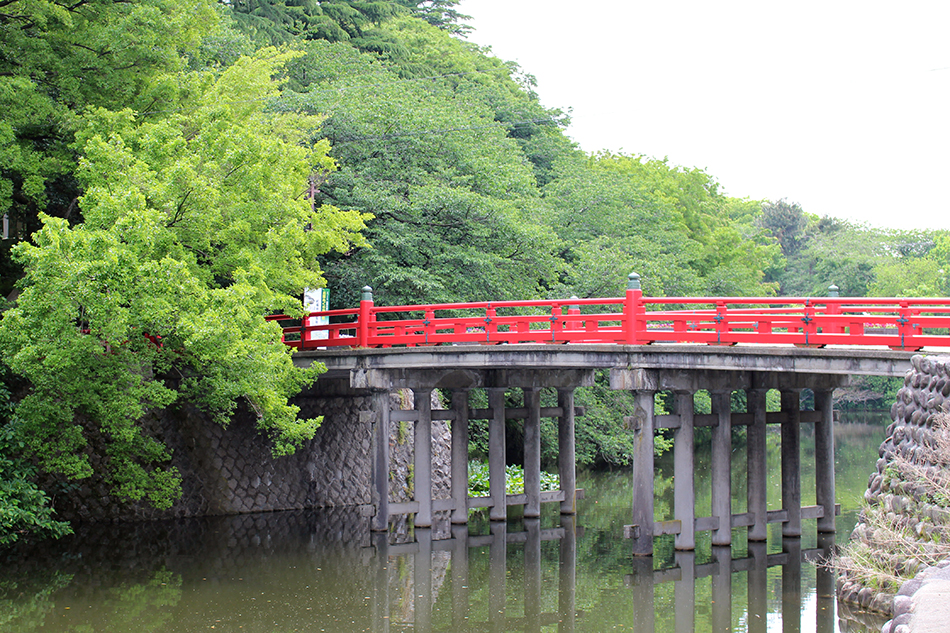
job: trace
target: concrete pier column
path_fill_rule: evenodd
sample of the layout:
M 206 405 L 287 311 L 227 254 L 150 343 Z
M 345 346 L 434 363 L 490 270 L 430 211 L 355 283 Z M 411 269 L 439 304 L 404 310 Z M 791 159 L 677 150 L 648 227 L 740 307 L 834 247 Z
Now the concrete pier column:
M 505 421 L 505 388 L 488 388 L 489 406 L 492 411 L 492 416 L 489 422 L 489 494 L 492 500 L 492 505 L 489 512 L 490 521 L 505 521 L 507 517 L 506 482 L 505 466 L 506 454 Z
M 507 631 L 506 612 L 507 538 L 507 522 L 497 522 L 490 525 L 492 539 L 489 551 L 489 612 L 488 616 L 489 622 L 488 630 L 494 633 L 503 633 Z
M 787 520 L 783 525 L 782 531 L 783 537 L 800 537 L 802 533 L 801 523 L 800 438 L 800 389 L 781 390 L 782 411 L 785 415 L 781 427 L 781 436 L 782 508 L 787 512 Z
M 430 529 L 420 528 L 414 531 L 419 547 L 414 557 L 413 566 L 414 630 L 425 631 L 431 630 L 433 597 L 432 592 L 432 537 Z
M 560 513 L 565 514 L 576 514 L 576 468 L 575 445 L 574 389 L 558 389 L 558 406 L 562 412 L 558 420 L 558 464 L 560 483 L 560 488 L 564 495 L 564 499 L 560 505 Z
M 711 514 L 719 519 L 718 528 L 712 532 L 712 545 L 731 546 L 731 450 L 731 391 L 716 391 L 711 394 L 713 414 L 718 416 L 718 423 L 712 429 L 711 464 Z
M 469 630 L 469 570 L 468 529 L 467 525 L 453 525 L 452 532 L 454 542 L 451 554 L 452 596 L 452 630 L 460 633 Z
M 576 624 L 576 514 L 561 514 L 561 526 L 564 531 L 564 535 L 559 544 L 558 601 L 558 633 L 574 633 Z
M 747 391 L 748 412 L 752 414 L 752 422 L 747 428 L 747 511 L 754 515 L 753 523 L 748 529 L 748 541 L 765 541 L 767 537 L 767 463 L 766 440 L 767 431 L 766 420 L 766 402 L 767 390 L 763 388 L 754 388 Z
M 820 413 L 820 418 L 815 424 L 816 496 L 817 505 L 822 506 L 825 515 L 817 520 L 817 529 L 819 533 L 835 533 L 835 469 L 832 394 L 832 390 L 815 390 L 815 410 Z
M 540 516 L 540 480 L 541 458 L 541 433 L 540 388 L 523 388 L 524 404 L 528 412 L 524 422 L 524 490 L 526 497 L 526 502 L 523 513 L 524 518 L 536 518 Z
M 373 450 L 374 454 L 373 471 L 373 485 L 372 498 L 375 508 L 375 515 L 372 522 L 372 531 L 388 532 L 389 512 L 390 439 L 390 395 L 388 391 L 374 391 L 372 397 L 372 414 L 374 418 Z
M 454 413 L 454 418 L 451 423 L 451 491 L 454 507 L 451 518 L 452 524 L 468 524 L 468 432 L 469 422 L 468 391 L 461 389 L 452 390 L 452 409 Z
M 676 551 L 674 560 L 681 571 L 680 579 L 674 582 L 675 633 L 694 633 L 695 629 L 695 551 Z
M 712 552 L 716 565 L 716 570 L 712 577 L 711 597 L 712 603 L 712 633 L 728 633 L 732 630 L 731 605 L 732 598 L 731 547 L 719 546 L 713 546 Z
M 681 521 L 681 532 L 675 536 L 675 549 L 680 550 L 695 550 L 695 532 L 694 528 L 695 510 L 694 469 L 694 400 L 692 391 L 676 391 L 675 408 L 680 420 L 679 426 L 674 432 L 674 519 Z
M 767 544 L 763 541 L 749 541 L 748 546 L 748 553 L 753 562 L 747 576 L 748 592 L 748 633 L 767 633 L 768 625 L 768 601 L 767 597 L 768 583 L 768 561 Z
M 541 580 L 542 576 L 541 559 L 541 537 L 540 518 L 529 518 L 524 520 L 524 524 L 527 535 L 524 550 L 524 595 L 525 633 L 541 633 Z
M 632 505 L 632 524 L 639 527 L 633 538 L 633 555 L 638 556 L 652 556 L 653 550 L 654 499 L 654 390 L 639 390 L 634 392 L 636 400 L 636 414 L 629 419 L 634 431 Z
M 415 424 L 414 439 L 414 472 L 413 483 L 414 499 L 419 503 L 419 508 L 415 516 L 414 525 L 418 528 L 432 527 L 432 477 L 431 473 L 432 459 L 432 450 L 431 389 L 419 389 L 414 391 L 415 408 L 418 412 L 418 419 Z

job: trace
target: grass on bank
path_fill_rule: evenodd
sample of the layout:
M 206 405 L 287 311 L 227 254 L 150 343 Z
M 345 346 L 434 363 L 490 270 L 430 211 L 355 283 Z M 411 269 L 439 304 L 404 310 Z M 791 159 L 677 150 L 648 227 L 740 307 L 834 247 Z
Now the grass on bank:
M 833 564 L 840 572 L 877 592 L 897 593 L 904 581 L 911 579 L 920 571 L 950 556 L 950 414 L 944 413 L 934 417 L 931 439 L 921 445 L 916 461 L 901 450 L 896 451 L 882 476 L 880 500 L 872 505 L 866 502 L 862 514 L 864 524 L 833 560 Z M 885 491 L 894 496 L 884 501 Z

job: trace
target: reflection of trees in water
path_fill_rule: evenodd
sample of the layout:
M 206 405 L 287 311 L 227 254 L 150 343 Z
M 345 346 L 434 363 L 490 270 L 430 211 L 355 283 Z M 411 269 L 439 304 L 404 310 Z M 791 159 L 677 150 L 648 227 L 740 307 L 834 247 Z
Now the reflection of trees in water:
M 37 630 L 42 627 L 48 615 L 56 607 L 51 595 L 69 584 L 73 576 L 56 570 L 46 570 L 46 573 L 25 579 L 21 575 L 20 579 L 9 578 L 7 573 L 3 573 L 0 582 L 0 633 L 26 633 Z
M 131 631 L 146 633 L 158 630 L 170 621 L 182 596 L 182 576 L 162 568 L 152 572 L 137 570 L 129 570 L 129 575 L 139 577 L 119 579 L 111 572 L 112 583 L 100 590 L 95 587 L 104 579 L 53 570 L 44 575 L 38 570 L 28 581 L 17 581 L 4 577 L 0 582 L 0 633 L 26 633 L 43 630 L 78 631 Z
M 221 620 L 218 628 L 259 626 L 340 631 L 367 630 L 376 598 L 376 565 L 367 522 L 356 510 L 280 513 L 116 526 L 78 527 L 76 536 L 35 548 L 19 548 L 0 565 L 0 633 L 42 630 L 197 630 Z M 607 630 L 632 623 L 632 614 L 644 608 L 636 602 L 636 574 L 629 543 L 621 538 L 622 526 L 630 522 L 630 470 L 624 467 L 615 471 L 579 474 L 579 483 L 587 492 L 576 521 L 584 528 L 575 543 L 577 560 L 572 587 L 578 631 Z M 458 578 L 437 540 L 445 537 L 434 527 L 431 559 L 431 621 L 435 629 L 451 630 L 455 582 L 466 584 L 471 622 L 489 622 L 497 599 L 490 590 L 494 562 L 488 545 L 468 549 L 468 575 Z M 527 598 L 534 574 L 525 565 L 525 545 L 512 541 L 505 550 L 504 615 L 507 623 L 518 629 L 531 613 L 547 619 L 557 614 L 561 591 L 558 540 L 540 543 L 540 582 L 536 600 Z M 852 424 L 840 433 L 836 452 L 839 499 L 846 514 L 858 505 L 877 454 L 882 429 L 879 423 L 865 433 Z M 731 620 L 735 630 L 746 630 L 753 587 L 766 591 L 764 619 L 782 617 L 782 567 L 769 567 L 758 586 L 746 570 L 731 573 Z M 387 557 L 388 606 L 392 624 L 414 622 L 417 616 L 415 585 L 420 571 L 411 554 Z M 700 533 L 695 554 L 686 557 L 673 551 L 673 537 L 658 538 L 651 566 L 657 570 L 678 568 L 687 558 L 698 571 L 715 560 L 707 533 Z M 655 584 L 652 602 L 657 631 L 673 630 L 677 585 L 672 578 Z M 712 623 L 713 576 L 701 574 L 695 581 L 695 631 L 709 630 Z M 658 518 L 670 518 L 672 482 L 664 458 L 659 459 L 656 486 Z M 741 437 L 736 437 L 734 495 L 739 513 L 744 507 L 745 453 Z M 708 506 L 708 451 L 698 445 L 696 487 L 698 506 Z M 805 563 L 800 570 L 806 597 L 815 581 L 816 568 Z M 741 534 L 735 541 L 731 555 L 738 558 L 751 555 Z M 407 523 L 405 533 L 390 534 L 393 544 L 413 542 L 415 535 Z M 780 532 L 770 532 L 769 555 L 782 551 Z M 809 430 L 803 429 L 803 466 L 809 462 Z M 489 535 L 489 522 L 474 522 L 470 533 Z M 556 508 L 542 518 L 542 531 L 557 522 Z M 769 440 L 769 464 L 778 463 L 778 444 Z M 814 475 L 804 470 L 803 492 L 814 487 Z M 523 530 L 519 521 L 508 523 L 508 536 Z M 811 547 L 811 527 L 807 525 L 802 547 Z M 851 530 L 841 518 L 839 541 Z

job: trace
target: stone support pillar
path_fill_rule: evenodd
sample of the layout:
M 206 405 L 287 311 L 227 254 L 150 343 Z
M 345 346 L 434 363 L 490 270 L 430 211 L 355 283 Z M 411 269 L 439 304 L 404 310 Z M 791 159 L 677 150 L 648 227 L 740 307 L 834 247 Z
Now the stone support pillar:
M 540 471 L 541 467 L 540 388 L 523 388 L 524 404 L 527 410 L 527 416 L 524 422 L 524 490 L 526 498 L 523 514 L 524 518 L 536 518 L 540 516 Z
M 765 541 L 767 537 L 767 462 L 766 439 L 767 435 L 766 416 L 766 402 L 767 390 L 763 388 L 754 388 L 747 391 L 748 412 L 752 415 L 752 420 L 747 429 L 747 512 L 754 514 L 753 523 L 748 529 L 748 541 Z
M 817 520 L 817 529 L 819 533 L 835 533 L 835 472 L 832 390 L 815 390 L 815 410 L 820 413 L 820 418 L 815 424 L 816 494 L 816 504 L 823 507 L 824 516 Z
M 451 423 L 451 492 L 454 505 L 451 520 L 452 524 L 467 524 L 468 518 L 468 432 L 469 422 L 468 391 L 461 389 L 452 390 L 452 409 L 454 413 L 454 418 Z
M 639 528 L 633 539 L 633 555 L 638 556 L 652 556 L 653 550 L 654 500 L 654 390 L 639 390 L 635 392 L 636 404 L 636 413 L 630 420 L 634 429 L 632 504 L 632 524 Z
M 418 503 L 418 510 L 415 516 L 414 525 L 418 528 L 430 527 L 432 523 L 432 449 L 431 390 L 425 389 L 414 390 L 415 409 L 418 413 L 418 419 L 415 424 L 414 445 L 414 463 L 413 484 L 414 498 Z
M 488 388 L 489 406 L 492 410 L 492 416 L 489 422 L 489 484 L 492 503 L 489 513 L 490 521 L 505 521 L 507 517 L 506 478 L 505 468 L 506 452 L 505 423 L 505 388 Z
M 785 415 L 781 427 L 781 439 L 782 507 L 787 514 L 787 521 L 783 523 L 783 537 L 800 537 L 802 532 L 801 521 L 800 442 L 800 389 L 786 389 L 781 392 L 782 411 Z
M 374 391 L 372 396 L 374 421 L 374 432 L 373 439 L 374 451 L 373 474 L 373 502 L 375 506 L 375 515 L 372 522 L 372 531 L 388 532 L 389 510 L 390 439 L 390 396 L 388 391 Z
M 694 469 L 694 400 L 692 391 L 677 391 L 676 395 L 675 406 L 680 422 L 678 427 L 674 432 L 674 519 L 681 522 L 681 532 L 675 536 L 675 549 L 680 550 L 695 550 L 695 532 L 694 528 L 695 510 Z
M 713 415 L 718 416 L 718 422 L 712 429 L 711 466 L 711 514 L 719 519 L 718 528 L 712 532 L 712 545 L 731 546 L 731 450 L 731 391 L 716 391 L 711 394 Z
M 562 412 L 558 420 L 558 465 L 561 490 L 565 496 L 560 505 L 561 514 L 576 514 L 576 472 L 574 402 L 574 389 L 559 388 L 558 393 L 558 405 Z

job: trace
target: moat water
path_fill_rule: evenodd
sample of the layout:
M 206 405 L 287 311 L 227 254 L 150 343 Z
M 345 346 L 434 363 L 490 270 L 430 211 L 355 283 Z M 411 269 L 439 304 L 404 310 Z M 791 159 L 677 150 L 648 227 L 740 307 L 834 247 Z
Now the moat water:
M 742 529 L 735 530 L 732 548 L 712 548 L 707 534 L 699 534 L 696 553 L 675 553 L 671 537 L 658 538 L 654 558 L 634 559 L 622 528 L 630 519 L 630 471 L 579 472 L 578 483 L 586 491 L 575 518 L 561 519 L 554 504 L 544 508 L 540 520 L 523 520 L 512 514 L 508 522 L 493 525 L 477 515 L 466 529 L 444 525 L 416 532 L 396 523 L 389 535 L 372 535 L 367 518 L 352 510 L 316 510 L 136 524 L 79 525 L 75 534 L 55 542 L 0 553 L 0 632 L 149 633 L 212 631 L 267 633 L 324 631 L 338 633 L 365 631 L 610 631 L 861 632 L 879 630 L 882 621 L 838 607 L 834 597 L 834 574 L 816 563 L 850 535 L 883 437 L 883 421 L 836 424 L 836 496 L 842 508 L 837 535 L 819 540 L 812 521 L 805 521 L 802 539 L 782 539 L 779 524 L 773 524 L 766 544 L 747 544 Z M 658 460 L 657 519 L 672 518 L 672 461 L 666 456 Z M 803 504 L 814 504 L 813 443 L 807 425 L 802 432 Z M 699 450 L 696 473 L 697 517 L 709 514 L 708 456 Z M 738 438 L 734 454 L 734 512 L 744 511 L 745 450 Z M 780 506 L 779 451 L 769 452 L 769 509 Z

